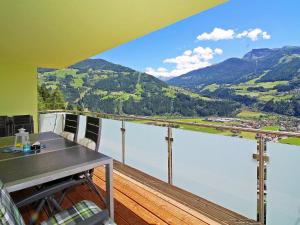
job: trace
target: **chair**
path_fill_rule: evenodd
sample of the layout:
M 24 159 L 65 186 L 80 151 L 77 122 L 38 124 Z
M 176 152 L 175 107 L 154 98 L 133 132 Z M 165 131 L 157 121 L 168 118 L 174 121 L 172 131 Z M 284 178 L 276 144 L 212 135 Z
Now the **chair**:
M 10 122 L 8 117 L 6 116 L 0 116 L 0 137 L 4 137 L 9 136 L 11 135 Z
M 42 207 L 52 204 L 56 210 L 60 210 L 60 206 L 67 193 L 72 187 L 84 184 L 88 185 L 91 190 L 93 190 L 105 203 L 105 199 L 100 192 L 95 184 L 93 183 L 92 178 L 94 170 L 93 169 L 88 171 L 56 180 L 51 182 L 46 183 L 40 187 L 39 191 L 44 193 L 44 198 L 39 202 L 40 206 L 37 211 L 38 214 L 41 211 Z M 101 118 L 87 117 L 86 122 L 86 129 L 84 138 L 80 139 L 78 143 L 90 149 L 98 151 L 101 137 L 102 120 Z M 66 126 L 67 132 L 72 131 L 74 136 L 77 136 L 78 126 L 78 120 L 79 116 L 75 115 L 67 114 L 66 117 Z M 61 192 L 61 196 L 53 196 L 52 191 L 48 191 L 54 189 L 55 189 L 56 193 Z
M 80 139 L 78 142 L 78 144 L 82 145 L 92 150 L 98 151 L 99 149 L 101 136 L 102 124 L 102 119 L 100 118 L 91 117 L 87 116 L 86 119 L 86 127 L 85 134 L 84 138 Z M 94 170 L 92 169 L 68 178 L 78 181 L 76 182 L 78 182 L 87 184 L 90 188 L 92 190 L 105 202 L 105 199 L 92 180 Z M 62 190 L 62 195 L 59 201 L 61 203 L 69 189 L 66 189 Z
M 96 204 L 90 201 L 84 200 L 63 211 L 62 211 L 49 218 L 48 220 L 42 222 L 41 225 L 96 225 L 104 225 L 115 224 L 108 216 L 108 212 L 105 210 L 102 211 Z M 14 203 L 11 198 L 4 186 L 0 180 L 0 225 L 26 225 L 17 207 L 22 207 L 26 204 L 30 204 L 39 199 L 35 198 L 30 198 L 33 200 L 28 199 L 20 204 L 21 203 Z
M 86 126 L 85 137 L 79 140 L 78 143 L 92 150 L 99 151 L 100 141 L 101 137 L 102 123 L 102 119 L 100 118 L 91 117 L 87 116 L 86 119 Z M 104 202 L 105 202 L 105 200 L 101 193 L 93 182 L 92 179 L 94 171 L 94 169 L 85 172 L 77 175 L 75 178 L 77 177 L 77 179 L 82 180 L 93 190 L 96 192 L 99 197 L 101 197 Z
M 100 118 L 96 118 L 87 116 L 86 119 L 86 129 L 84 138 L 80 139 L 78 142 L 78 144 L 82 145 L 92 150 L 98 151 L 99 149 L 101 136 L 102 124 L 102 119 Z M 71 179 L 82 180 L 82 183 L 85 183 L 101 197 L 103 201 L 105 201 L 103 197 L 96 186 L 94 184 L 92 180 L 93 172 L 93 168 L 92 170 L 81 173 L 71 177 Z M 62 199 L 63 199 L 67 190 L 66 188 L 63 192 Z M 67 179 L 68 178 L 64 178 L 63 180 Z M 75 119 L 75 117 L 72 118 Z
M 98 151 L 99 150 L 101 134 L 102 124 L 102 120 L 101 118 L 97 118 L 91 117 L 88 116 L 86 119 L 86 129 L 84 138 L 80 139 L 78 142 L 78 144 L 80 144 L 90 149 Z
M 26 129 L 27 132 L 32 133 L 34 132 L 34 126 L 33 117 L 30 115 L 16 115 L 18 116 L 13 116 L 11 120 L 12 120 L 12 130 L 13 134 L 17 133 L 18 131 L 18 129 L 22 128 Z
M 63 133 L 62 131 L 61 136 L 71 141 L 76 141 L 78 131 L 79 121 L 79 116 L 77 115 L 70 114 L 66 114 L 65 117 L 65 123 Z

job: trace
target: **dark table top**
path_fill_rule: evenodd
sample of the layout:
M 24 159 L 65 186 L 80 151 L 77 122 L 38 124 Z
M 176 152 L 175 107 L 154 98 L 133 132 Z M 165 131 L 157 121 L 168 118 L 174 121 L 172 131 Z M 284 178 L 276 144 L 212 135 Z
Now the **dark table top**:
M 44 133 L 34 134 L 30 134 L 29 136 L 31 144 L 37 141 L 44 141 L 51 140 L 62 139 L 64 138 L 57 134 L 52 132 L 42 132 Z M 15 137 L 16 136 L 11 136 L 7 137 L 0 137 L 0 148 L 5 147 L 12 146 L 14 145 Z
M 48 149 L 43 150 L 42 154 L 37 154 L 8 158 L 0 161 L 0 178 L 5 185 L 8 191 L 11 192 L 34 186 L 64 177 L 82 172 L 105 164 L 112 163 L 112 158 L 109 157 L 80 145 L 62 138 L 52 139 L 47 139 Z M 0 153 L 0 156 L 4 153 Z
M 31 143 L 38 141 L 42 144 L 41 145 L 45 147 L 41 151 L 41 153 L 45 153 L 50 151 L 54 151 L 64 149 L 78 145 L 76 143 L 68 140 L 54 133 L 50 132 L 46 132 L 44 133 L 36 134 L 32 134 L 30 135 L 30 139 Z M 4 138 L 0 138 L 0 161 L 4 160 L 26 156 L 33 154 L 34 153 L 26 153 L 22 152 L 8 153 L 2 152 L 7 149 L 11 147 L 14 143 L 14 137 L 6 137 Z
M 64 177 L 79 173 L 96 167 L 102 165 L 109 163 L 110 158 L 102 154 L 78 145 L 70 148 L 59 151 L 50 152 L 46 154 L 39 154 L 28 157 L 23 157 L 2 161 L 0 163 L 0 178 L 9 192 L 20 190 Z

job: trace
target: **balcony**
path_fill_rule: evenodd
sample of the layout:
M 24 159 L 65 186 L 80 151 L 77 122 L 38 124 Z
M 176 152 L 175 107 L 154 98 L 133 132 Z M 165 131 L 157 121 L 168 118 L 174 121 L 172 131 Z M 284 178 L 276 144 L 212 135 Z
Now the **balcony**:
M 118 224 L 224 224 L 230 225 L 251 224 L 299 224 L 300 218 L 299 187 L 299 147 L 268 142 L 265 135 L 285 136 L 299 138 L 298 133 L 264 131 L 252 129 L 202 124 L 186 123 L 140 117 L 113 115 L 85 112 L 62 111 L 56 112 L 42 112 L 38 115 L 37 71 L 37 67 L 50 68 L 65 68 L 79 61 L 137 38 L 222 3 L 227 2 L 223 0 L 201 1 L 196 0 L 164 1 L 117 0 L 113 1 L 79 1 L 63 4 L 44 1 L 30 1 L 25 4 L 20 4 L 16 1 L 4 1 L 1 5 L 1 26 L 0 78 L 2 85 L 0 89 L 0 107 L 1 115 L 12 115 L 31 114 L 35 123 L 35 133 L 49 131 L 61 134 L 66 113 L 80 114 L 79 138 L 84 136 L 84 119 L 86 115 L 102 118 L 102 135 L 99 151 L 114 158 L 114 170 L 113 177 L 114 183 L 115 219 Z M 90 199 L 103 209 L 104 203 L 87 186 L 81 185 L 71 190 L 61 205 L 66 208 L 83 199 Z M 257 141 L 178 129 L 183 125 L 195 128 L 205 127 L 230 131 L 244 131 L 258 136 Z M 107 191 L 105 184 L 105 171 L 100 167 L 95 170 L 93 181 L 103 193 Z M 32 207 L 21 207 L 21 212 L 27 224 L 34 211 Z M 33 191 L 32 187 L 12 194 L 15 200 Z M 42 211 L 40 222 L 48 217 L 46 211 Z M 12 164 L 11 168 L 21 171 L 17 165 Z M 3 174 L 8 172 L 3 162 Z M 12 145 L 10 141 L 3 145 Z
M 115 194 L 117 223 L 129 218 L 128 224 L 134 224 L 129 221 L 142 220 L 149 224 L 260 224 L 255 220 L 268 224 L 279 221 L 286 224 L 290 224 L 298 220 L 297 186 L 299 182 L 297 178 L 299 153 L 300 148 L 296 146 L 267 142 L 267 135 L 287 136 L 300 137 L 298 133 L 262 131 L 253 129 L 189 123 L 190 126 L 211 126 L 218 129 L 239 130 L 257 133 L 257 140 L 250 140 L 205 133 L 189 131 L 175 128 L 181 122 L 158 120 L 142 117 L 108 115 L 104 114 L 75 112 L 81 114 L 82 119 L 86 115 L 102 117 L 102 134 L 100 148 L 100 152 L 115 158 L 114 166 Z M 63 126 L 65 112 L 42 112 L 40 116 L 40 131 L 53 131 L 59 134 Z M 103 171 L 97 168 L 95 182 L 103 191 Z M 80 122 L 78 137 L 82 136 L 84 124 Z

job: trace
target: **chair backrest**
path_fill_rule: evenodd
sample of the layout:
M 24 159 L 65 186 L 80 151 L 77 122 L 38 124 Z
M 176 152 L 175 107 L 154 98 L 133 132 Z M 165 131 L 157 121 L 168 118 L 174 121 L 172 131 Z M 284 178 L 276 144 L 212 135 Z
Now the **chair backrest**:
M 74 135 L 74 139 L 76 139 L 78 131 L 79 120 L 79 116 L 78 115 L 70 114 L 66 114 L 65 116 L 65 120 L 64 131 L 66 132 L 73 133 Z
M 6 116 L 0 116 L 0 137 L 10 136 L 11 135 L 10 126 L 10 122 L 8 117 Z
M 0 179 L 0 224 L 7 225 L 25 225 L 24 221 L 18 209 L 12 200 L 9 194 L 6 189 L 5 189 L 3 184 Z
M 98 151 L 100 143 L 101 135 L 102 123 L 102 119 L 100 118 L 91 117 L 87 116 L 86 125 L 85 138 L 92 140 L 94 143 L 95 141 L 96 146 L 95 150 Z
M 12 128 L 13 134 L 14 134 L 18 132 L 18 129 L 22 128 L 26 129 L 27 132 L 32 133 L 34 132 L 34 126 L 33 117 L 30 115 L 17 115 L 12 117 L 12 124 L 13 130 Z

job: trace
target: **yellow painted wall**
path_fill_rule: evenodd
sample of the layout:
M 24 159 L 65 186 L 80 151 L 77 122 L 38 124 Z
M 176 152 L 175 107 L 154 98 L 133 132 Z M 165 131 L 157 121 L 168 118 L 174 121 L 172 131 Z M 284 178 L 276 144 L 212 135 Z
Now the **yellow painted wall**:
M 0 56 L 0 63 L 9 63 L 13 62 L 27 64 L 36 65 L 40 67 L 55 68 L 63 68 L 82 60 L 154 31 L 225 2 L 227 0 L 25 0 L 0 0 L 0 29 L 1 33 L 0 38 L 1 47 Z
M 35 66 L 21 65 L 4 65 L 0 64 L 0 115 L 6 115 L 10 116 L 15 115 L 29 114 L 34 116 L 35 127 L 35 131 L 39 130 L 38 129 L 38 122 L 37 93 L 37 74 Z

